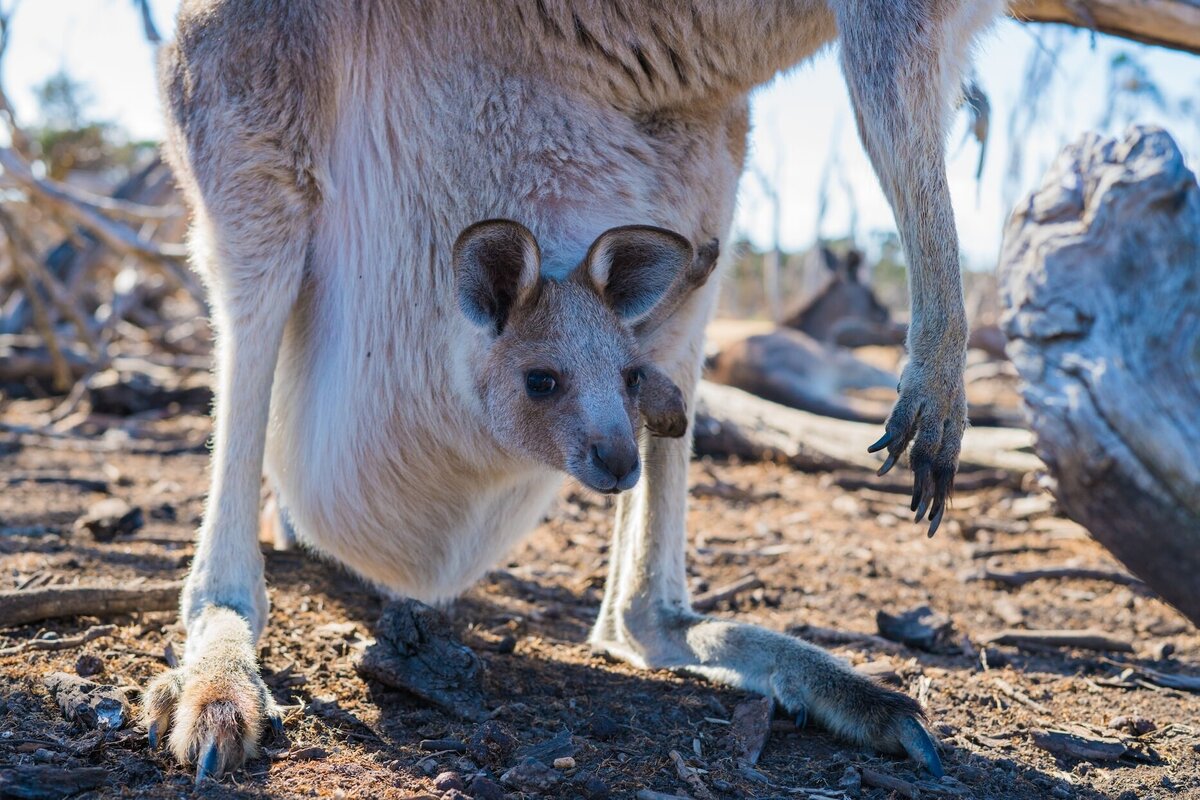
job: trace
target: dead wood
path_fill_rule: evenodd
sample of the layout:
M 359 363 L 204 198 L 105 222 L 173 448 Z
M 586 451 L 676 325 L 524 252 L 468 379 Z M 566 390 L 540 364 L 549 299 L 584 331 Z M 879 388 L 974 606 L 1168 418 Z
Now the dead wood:
M 103 730 L 117 730 L 124 727 L 129 718 L 129 706 L 122 691 L 115 686 L 103 685 L 63 672 L 55 672 L 44 678 L 44 684 L 68 721 Z
M 870 477 L 860 472 L 835 472 L 830 481 L 834 485 L 850 491 L 869 490 L 910 496 L 912 492 L 911 480 L 905 481 L 899 476 Z M 1002 470 L 981 470 L 956 476 L 955 483 L 955 493 L 976 491 L 1003 486 L 1017 489 L 1021 482 L 1013 473 Z
M 453 638 L 449 622 L 440 611 L 413 600 L 393 602 L 385 608 L 375 628 L 376 642 L 365 651 L 355 666 L 360 675 L 409 692 L 441 707 L 462 719 L 478 721 L 486 717 L 482 684 L 482 664 L 473 651 Z
M 103 617 L 130 613 L 175 610 L 178 606 L 179 594 L 183 585 L 181 581 L 132 587 L 88 587 L 84 586 L 50 587 L 27 591 L 0 591 L 0 626 L 11 627 L 54 618 L 81 616 Z
M 1129 749 L 1117 738 L 1099 736 L 1079 727 L 1073 727 L 1069 730 L 1036 730 L 1031 733 L 1031 739 L 1035 745 L 1053 754 L 1094 761 L 1108 761 L 1120 759 Z
M 992 581 L 1012 587 L 1018 587 L 1037 580 L 1056 579 L 1076 579 L 1101 581 L 1139 588 L 1147 588 L 1145 583 L 1128 573 L 1103 569 L 1064 567 L 1047 567 L 1020 571 L 1007 572 L 986 568 L 976 573 L 967 576 L 966 581 Z
M 1058 646 L 1101 651 L 1133 652 L 1133 646 L 1128 640 L 1116 638 L 1102 631 L 1088 630 L 1031 630 L 1009 629 L 987 636 L 984 641 L 987 644 L 1012 645 L 1016 646 L 1029 645 Z
M 710 611 L 721 603 L 732 599 L 743 593 L 763 587 L 763 581 L 755 575 L 746 575 L 734 582 L 709 591 L 694 598 L 692 604 L 693 609 L 699 611 Z
M 71 768 L 67 769 L 47 766 L 15 766 L 0 768 L 0 797 L 27 800 L 59 800 L 105 785 L 110 771 L 102 767 Z
M 739 458 L 749 461 L 777 461 L 805 471 L 877 470 L 882 459 L 867 453 L 866 446 L 878 436 L 878 426 L 826 417 L 773 403 L 732 387 L 701 381 L 696 398 L 695 447 L 697 454 Z M 983 429 L 972 428 L 964 436 L 960 462 L 966 470 L 989 469 L 1020 476 L 1042 467 L 1041 460 L 1026 451 L 1032 444 L 1032 437 L 1027 431 L 1001 428 Z
M 1117 36 L 1136 41 L 1200 54 L 1200 3 L 1195 0 L 1087 0 L 1013 0 L 1010 4 L 1009 13 L 1017 19 L 1026 22 L 1059 23 Z
M 696 769 L 688 765 L 682 755 L 676 750 L 671 750 L 669 754 L 679 778 L 687 784 L 696 798 L 700 800 L 714 800 L 715 796 L 703 782 Z
M 756 764 L 769 737 L 773 701 L 767 697 L 760 696 L 743 701 L 737 705 L 733 713 L 729 733 L 737 756 L 740 762 L 750 765 Z
M 1062 152 L 1041 186 L 1015 213 L 1007 229 L 1001 267 L 1010 355 L 1023 378 L 1022 392 L 1037 439 L 1037 449 L 1053 477 L 1058 505 L 1132 571 L 1195 623 L 1200 623 L 1200 443 L 1200 326 L 1200 286 L 1195 282 L 1200 256 L 1200 188 L 1171 137 L 1159 128 L 1134 127 L 1120 141 L 1089 134 Z
M 811 625 L 801 625 L 790 629 L 789 633 L 814 642 L 830 644 L 863 645 L 886 652 L 896 654 L 905 652 L 903 646 L 877 635 Z
M 80 646 L 96 639 L 111 636 L 116 630 L 116 625 L 100 625 L 91 627 L 83 633 L 75 636 L 50 639 L 35 639 L 18 644 L 11 647 L 0 649 L 0 656 L 11 655 L 27 651 L 59 651 Z

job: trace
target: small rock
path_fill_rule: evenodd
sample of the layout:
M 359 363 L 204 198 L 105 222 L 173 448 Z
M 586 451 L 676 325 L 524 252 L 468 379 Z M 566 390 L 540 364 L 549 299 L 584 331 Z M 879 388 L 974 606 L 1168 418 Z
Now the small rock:
M 885 638 L 926 651 L 933 652 L 946 646 L 953 640 L 953 624 L 947 616 L 933 611 L 929 606 L 923 606 L 895 616 L 881 610 L 877 612 L 876 619 L 880 634 Z
M 500 767 L 508 763 L 518 745 L 518 741 L 496 720 L 489 720 L 477 726 L 467 745 L 467 753 L 476 763 L 493 767 Z
M 485 776 L 477 775 L 472 780 L 467 790 L 470 796 L 475 800 L 504 800 L 504 791 L 501 786 Z
M 451 771 L 446 771 L 437 775 L 433 782 L 436 789 L 443 792 L 448 792 L 451 790 L 456 790 L 460 791 L 464 790 L 465 785 L 461 777 L 458 773 Z
M 553 763 L 553 767 L 558 770 L 571 770 L 575 768 L 576 765 L 575 758 L 568 756 L 564 757 L 556 758 Z
M 1114 730 L 1124 730 L 1136 736 L 1141 736 L 1157 729 L 1157 725 L 1150 719 L 1137 715 L 1122 715 L 1112 718 L 1108 723 L 1108 727 Z
M 47 762 L 58 760 L 57 754 L 45 748 L 37 748 L 32 754 L 34 761 Z
M 621 733 L 621 726 L 610 716 L 602 712 L 593 715 L 588 724 L 588 732 L 594 738 L 603 740 L 613 738 Z
M 470 796 L 463 793 L 460 789 L 455 788 L 446 791 L 441 795 L 440 800 L 471 800 Z
M 78 519 L 75 524 L 76 531 L 88 531 L 94 540 L 100 542 L 109 542 L 121 535 L 131 534 L 142 527 L 144 523 L 143 511 L 140 507 L 132 506 L 118 498 L 109 498 L 93 504 L 85 514 Z
M 851 797 L 857 797 L 861 792 L 862 782 L 861 775 L 855 767 L 851 766 L 847 766 L 838 782 L 838 788 Z
M 82 654 L 77 659 L 74 667 L 76 674 L 82 677 L 91 677 L 100 674 L 103 670 L 103 663 L 97 656 L 90 654 Z
M 965 783 L 974 784 L 983 780 L 986 776 L 983 770 L 967 764 L 963 764 L 958 767 L 956 771 L 959 779 Z
M 588 800 L 607 800 L 610 796 L 610 790 L 606 783 L 602 780 L 592 775 L 584 781 L 580 787 L 584 797 Z
M 562 778 L 561 774 L 535 759 L 531 758 L 525 758 L 501 776 L 501 783 L 512 788 L 525 792 L 543 792 L 552 789 Z

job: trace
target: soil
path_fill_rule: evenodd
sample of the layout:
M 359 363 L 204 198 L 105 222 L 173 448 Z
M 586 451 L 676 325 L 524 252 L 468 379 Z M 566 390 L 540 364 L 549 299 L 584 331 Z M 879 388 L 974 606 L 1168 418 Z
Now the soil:
M 1117 568 L 1110 556 L 1077 525 L 1055 516 L 1052 504 L 1035 486 L 962 492 L 935 539 L 908 520 L 907 498 L 897 493 L 839 489 L 828 475 L 800 474 L 776 465 L 698 462 L 693 466 L 689 566 L 694 595 L 754 574 L 763 585 L 717 605 L 715 613 L 787 632 L 807 625 L 876 635 L 876 612 L 902 613 L 927 604 L 955 626 L 934 653 L 872 640 L 827 646 L 854 665 L 872 664 L 926 704 L 950 779 L 916 789 L 921 797 L 1032 798 L 1200 798 L 1200 695 L 1137 680 L 1137 669 L 1200 673 L 1200 632 L 1142 588 L 1091 580 L 1040 580 L 1015 589 L 964 579 L 988 563 L 1003 569 L 1066 565 Z M 467 781 L 484 769 L 497 781 L 513 758 L 478 764 L 462 753 L 422 750 L 422 739 L 468 741 L 480 726 L 359 676 L 354 667 L 385 602 L 356 578 L 301 551 L 277 551 L 263 544 L 274 611 L 260 648 L 264 674 L 278 701 L 290 707 L 283 738 L 266 737 L 264 755 L 219 783 L 207 781 L 194 791 L 192 773 L 151 747 L 135 725 L 105 735 L 66 720 L 43 684 L 49 673 L 100 670 L 92 680 L 127 688 L 136 713 L 137 693 L 184 645 L 174 612 L 53 620 L 0 630 L 0 650 L 48 636 L 69 637 L 102 623 L 116 630 L 76 648 L 0 655 L 0 771 L 19 765 L 105 769 L 105 783 L 84 796 L 95 797 L 441 797 L 433 778 L 449 770 Z M 909 761 L 858 751 L 817 728 L 777 719 L 758 764 L 748 769 L 735 758 L 728 721 L 751 695 L 668 672 L 644 672 L 593 654 L 584 642 L 602 595 L 612 514 L 610 501 L 568 485 L 550 516 L 508 560 L 448 610 L 454 632 L 482 658 L 484 687 L 493 722 L 523 747 L 571 731 L 575 766 L 557 770 L 547 797 L 634 797 L 642 790 L 692 797 L 900 797 L 871 784 L 879 774 L 909 782 L 930 781 Z M 202 409 L 149 412 L 134 420 L 91 417 L 62 437 L 14 433 L 14 426 L 50 410 L 49 399 L 9 403 L 0 453 L 0 590 L 63 584 L 120 585 L 184 576 L 206 489 L 208 420 Z M 1097 630 L 1133 643 L 1133 653 L 984 645 L 987 634 L 1008 627 Z M 1035 744 L 1035 731 L 1081 725 L 1126 744 L 1127 753 L 1114 761 L 1054 755 Z M 73 525 L 90 507 L 112 496 L 143 510 L 144 527 L 102 543 Z M 1113 728 L 1120 716 L 1145 718 L 1153 729 L 1140 735 Z M 671 751 L 699 770 L 700 788 L 680 778 Z M 838 783 L 846 776 L 867 778 L 860 789 Z

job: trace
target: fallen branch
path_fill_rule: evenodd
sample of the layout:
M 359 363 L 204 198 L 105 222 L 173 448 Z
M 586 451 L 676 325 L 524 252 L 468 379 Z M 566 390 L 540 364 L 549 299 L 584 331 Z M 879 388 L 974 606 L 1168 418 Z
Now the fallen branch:
M 722 602 L 729 600 L 745 592 L 754 590 L 763 587 L 763 582 L 757 576 L 747 575 L 731 583 L 717 588 L 696 597 L 692 603 L 693 609 L 699 611 L 710 611 Z
M 51 587 L 29 591 L 0 591 L 0 625 L 12 627 L 53 618 L 83 616 L 101 617 L 138 612 L 165 611 L 178 609 L 178 598 L 183 586 L 182 581 L 131 587 L 89 587 L 83 586 Z
M 1127 573 L 1113 570 L 1090 568 L 1058 567 L 1048 567 L 1021 571 L 1007 572 L 985 568 L 977 573 L 966 576 L 966 581 L 992 581 L 1012 587 L 1019 587 L 1031 582 L 1047 579 L 1077 579 L 1102 581 L 1144 589 L 1148 588 L 1143 581 Z
M 901 645 L 877 635 L 809 625 L 801 625 L 790 629 L 789 633 L 811 641 L 832 644 L 865 645 L 893 654 L 905 652 L 905 648 Z
M 46 766 L 16 766 L 0 769 L 0 797 L 24 798 L 28 800 L 57 800 L 84 792 L 104 785 L 110 773 L 109 768 L 99 767 L 73 768 L 68 769 Z
M 696 798 L 700 800 L 714 800 L 714 795 L 703 782 L 695 768 L 689 766 L 679 752 L 672 749 L 669 754 L 680 779 L 687 783 Z
M 0 649 L 0 656 L 12 655 L 28 651 L 59 651 L 80 646 L 96 639 L 112 635 L 117 629 L 115 625 L 101 625 L 92 627 L 83 633 L 76 636 L 52 639 L 35 639 L 11 647 Z
M 908 781 L 863 767 L 860 771 L 863 784 L 871 787 L 884 789 L 898 794 L 903 797 L 915 799 L 920 797 L 920 790 L 916 785 Z
M 879 426 L 826 417 L 777 404 L 732 387 L 701 381 L 695 401 L 697 411 L 693 434 L 697 454 L 724 457 L 734 456 L 749 461 L 776 461 L 804 471 L 877 470 L 883 459 L 866 452 L 866 446 L 878 436 Z M 964 436 L 960 461 L 964 468 L 1000 470 L 1017 478 L 1043 467 L 1042 462 L 1028 451 L 1032 446 L 1034 437 L 1026 430 L 998 428 L 970 428 Z
M 986 644 L 1013 645 L 1019 647 L 1026 644 L 1048 646 L 1059 646 L 1101 651 L 1133 652 L 1133 646 L 1129 641 L 1112 637 L 1103 632 L 1091 630 L 1024 630 L 1010 629 L 993 634 L 984 640 Z
M 1018 20 L 1026 22 L 1061 23 L 1140 42 L 1200 54 L 1200 3 L 1195 0 L 1085 0 L 1012 0 L 1009 13 Z
M 849 491 L 856 491 L 865 489 L 902 495 L 912 495 L 912 480 L 890 479 L 892 477 L 869 477 L 860 472 L 838 472 L 834 474 L 831 483 Z M 1020 484 L 1019 480 L 1010 472 L 1002 470 L 982 470 L 958 475 L 955 479 L 955 492 L 970 492 L 1002 486 L 1017 488 Z
M 1026 706 L 1035 711 L 1041 714 L 1047 715 L 1051 713 L 1047 707 L 1035 701 L 1026 694 L 1002 679 L 998 677 L 993 679 L 993 683 L 999 691 L 1007 697 Z

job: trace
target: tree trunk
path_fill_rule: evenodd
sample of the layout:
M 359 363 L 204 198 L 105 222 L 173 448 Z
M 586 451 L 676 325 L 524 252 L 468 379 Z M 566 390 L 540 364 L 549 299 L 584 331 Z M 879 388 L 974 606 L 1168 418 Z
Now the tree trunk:
M 1149 44 L 1200 54 L 1200 0 L 1011 0 L 1009 12 L 1020 21 L 1062 23 Z
M 1061 153 L 1039 189 L 1015 212 L 1006 232 L 1001 267 L 1008 351 L 1023 380 L 1022 391 L 1037 438 L 1037 450 L 1057 482 L 1056 496 L 1064 510 L 1142 579 L 1196 623 L 1200 624 L 1200 359 L 1200 190 L 1171 137 L 1161 129 L 1132 127 L 1120 142 L 1090 134 Z

